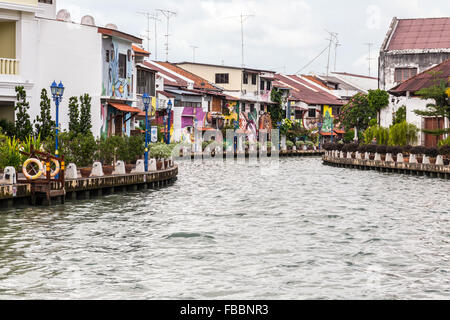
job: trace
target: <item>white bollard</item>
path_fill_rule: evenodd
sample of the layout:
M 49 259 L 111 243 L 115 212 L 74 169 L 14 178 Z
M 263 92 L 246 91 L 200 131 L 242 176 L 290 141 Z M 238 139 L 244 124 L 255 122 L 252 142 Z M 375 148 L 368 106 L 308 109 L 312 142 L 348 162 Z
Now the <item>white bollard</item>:
M 381 155 L 379 153 L 375 153 L 375 159 L 373 160 L 377 161 L 381 161 L 382 159 L 381 160 Z
M 416 155 L 412 154 L 410 156 L 409 163 L 412 164 L 417 164 L 417 160 Z
M 370 154 L 371 153 L 367 152 L 365 154 L 365 160 L 370 160 Z
M 340 158 L 343 159 L 344 158 L 344 154 L 341 150 L 340 154 Z
M 362 160 L 362 156 L 360 152 L 356 152 L 356 159 L 358 160 Z
M 136 168 L 131 171 L 131 173 L 145 173 L 145 164 L 144 160 L 137 160 L 136 164 Z
M 104 175 L 102 167 L 102 164 L 99 162 L 95 162 L 93 165 L 92 171 L 90 177 L 103 177 Z
M 115 172 L 114 170 L 113 175 L 125 175 L 126 173 L 125 167 L 125 163 L 122 161 L 117 161 L 116 163 Z
M 422 164 L 431 164 L 430 162 L 430 158 L 428 156 L 424 155 L 423 154 L 423 159 Z
M 347 152 L 347 158 L 350 159 L 352 158 L 352 153 L 351 152 Z
M 78 172 L 77 167 L 74 163 L 70 163 L 67 167 L 65 171 L 65 179 L 78 179 Z
M 397 163 L 403 163 L 404 161 L 404 157 L 402 153 L 399 153 L 397 156 Z
M 436 165 L 442 165 L 440 166 L 444 165 L 443 157 L 442 155 L 438 155 L 436 159 Z
M 297 147 L 295 145 L 292 150 L 295 152 L 296 150 L 297 152 Z
M 6 167 L 4 171 L 3 179 L 0 182 L 0 183 L 5 184 L 17 184 L 17 175 L 16 171 L 14 167 Z
M 157 171 L 157 164 L 156 159 L 150 159 L 149 162 L 149 171 Z
M 393 158 L 391 153 L 387 153 L 389 154 L 386 154 L 386 162 L 394 162 Z

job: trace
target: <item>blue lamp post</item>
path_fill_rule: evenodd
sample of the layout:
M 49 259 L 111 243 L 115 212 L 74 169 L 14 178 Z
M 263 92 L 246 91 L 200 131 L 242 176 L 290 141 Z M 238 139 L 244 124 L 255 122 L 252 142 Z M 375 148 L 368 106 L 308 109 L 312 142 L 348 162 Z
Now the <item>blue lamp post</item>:
M 56 106 L 56 126 L 55 131 L 56 129 L 55 140 L 55 155 L 59 157 L 59 145 L 58 141 L 59 127 L 59 107 L 60 103 L 62 100 L 65 88 L 64 87 L 61 81 L 57 86 L 56 81 L 54 81 L 51 86 L 51 93 Z
M 148 156 L 149 150 L 148 146 L 149 142 L 149 137 L 148 132 L 149 134 L 148 121 L 148 115 L 149 107 L 151 102 L 151 98 L 146 92 L 142 97 L 143 102 L 145 110 L 146 117 L 145 118 L 145 160 L 144 158 L 145 164 L 145 171 L 148 172 Z
M 172 104 L 171 100 L 169 100 L 167 105 L 168 119 L 168 127 L 167 134 L 168 132 L 167 144 L 170 144 L 171 142 L 171 118 Z

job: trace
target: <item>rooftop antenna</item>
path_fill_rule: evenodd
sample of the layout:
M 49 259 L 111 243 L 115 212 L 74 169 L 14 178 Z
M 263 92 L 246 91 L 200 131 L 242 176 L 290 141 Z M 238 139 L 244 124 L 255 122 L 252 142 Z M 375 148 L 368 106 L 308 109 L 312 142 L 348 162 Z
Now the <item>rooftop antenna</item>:
M 241 15 L 239 16 L 227 17 L 230 18 L 240 18 L 241 26 L 241 52 L 242 56 L 241 58 L 242 64 L 242 68 L 246 67 L 245 66 L 244 55 L 244 25 L 245 21 L 252 17 L 254 17 L 256 16 L 252 14 L 250 15 L 244 15 L 241 11 Z
M 193 63 L 195 63 L 195 53 L 196 49 L 200 48 L 194 45 L 189 46 L 192 48 L 193 52 Z
M 366 44 L 369 48 L 369 56 L 367 60 L 369 61 L 369 78 L 371 75 L 371 60 L 374 60 L 374 58 L 371 58 L 371 48 L 373 45 L 373 43 L 366 43 Z
M 334 42 L 336 41 L 338 34 L 339 33 L 330 32 L 326 30 L 326 31 L 330 36 L 330 38 L 326 40 L 329 40 L 328 53 L 327 74 L 326 72 L 327 76 L 329 76 L 330 65 L 331 47 L 333 43 Z
M 334 71 L 337 71 L 337 51 L 338 47 L 342 46 L 339 41 L 340 40 L 336 39 L 335 48 L 335 58 Z
M 165 35 L 166 37 L 166 61 L 169 61 L 169 28 L 170 18 L 177 15 L 177 13 L 172 11 L 160 9 L 156 10 L 160 12 L 166 17 L 167 21 L 167 34 Z

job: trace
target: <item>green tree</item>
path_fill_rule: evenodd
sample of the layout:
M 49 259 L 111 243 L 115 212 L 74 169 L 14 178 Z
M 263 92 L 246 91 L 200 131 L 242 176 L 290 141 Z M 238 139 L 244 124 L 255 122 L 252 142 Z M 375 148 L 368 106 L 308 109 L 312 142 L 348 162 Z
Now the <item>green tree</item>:
M 277 103 L 275 105 L 271 105 L 268 107 L 268 111 L 271 116 L 272 122 L 273 127 L 276 128 L 277 127 L 277 123 L 282 122 L 283 118 L 284 118 L 282 110 L 283 104 L 283 95 L 282 91 L 276 88 L 273 88 L 271 92 L 271 100 L 275 103 Z
M 407 109 L 404 105 L 400 107 L 395 114 L 393 120 L 393 125 L 399 124 L 403 122 L 406 122 L 407 118 Z
M 433 77 L 433 85 L 428 88 L 425 88 L 415 93 L 419 96 L 424 100 L 434 100 L 434 103 L 427 104 L 427 110 L 414 110 L 415 113 L 420 116 L 440 118 L 447 118 L 450 122 L 450 106 L 448 100 L 447 87 L 450 79 L 446 79 L 442 77 L 442 72 L 429 72 Z M 443 128 L 445 129 L 427 130 L 421 130 L 428 134 L 436 136 L 438 140 L 441 135 L 448 134 L 450 133 L 450 128 Z
M 394 146 L 401 146 L 412 145 L 416 143 L 418 139 L 418 135 L 419 129 L 415 125 L 407 123 L 405 120 L 392 126 L 389 131 L 389 145 Z
M 37 116 L 34 122 L 35 126 L 35 135 L 38 136 L 39 134 L 42 140 L 46 140 L 50 136 L 51 136 L 55 127 L 55 122 L 51 118 L 51 102 L 48 96 L 47 90 L 42 88 L 41 94 L 40 111 L 40 115 Z
M 71 97 L 69 100 L 69 132 L 74 135 L 77 135 L 80 131 L 79 109 L 78 99 L 77 97 Z
M 23 141 L 28 137 L 33 134 L 33 128 L 30 120 L 29 111 L 29 107 L 30 109 L 29 103 L 26 98 L 26 92 L 23 86 L 18 86 L 15 88 L 17 101 L 15 108 L 16 117 L 16 121 L 15 125 L 17 138 L 22 141 Z
M 378 112 L 380 111 L 389 105 L 389 93 L 383 90 L 378 89 L 376 90 L 369 90 L 368 99 L 368 100 L 370 107 Z
M 377 112 L 375 108 L 370 105 L 369 100 L 367 95 L 360 93 L 358 93 L 350 99 L 349 103 L 343 107 L 339 116 L 341 122 L 347 131 L 348 131 L 356 127 L 360 131 L 366 130 L 369 126 L 369 122 L 373 119 L 377 117 Z
M 91 97 L 87 94 L 86 94 L 80 97 L 81 108 L 80 109 L 79 130 L 81 134 L 86 134 L 90 133 L 92 128 L 91 119 Z

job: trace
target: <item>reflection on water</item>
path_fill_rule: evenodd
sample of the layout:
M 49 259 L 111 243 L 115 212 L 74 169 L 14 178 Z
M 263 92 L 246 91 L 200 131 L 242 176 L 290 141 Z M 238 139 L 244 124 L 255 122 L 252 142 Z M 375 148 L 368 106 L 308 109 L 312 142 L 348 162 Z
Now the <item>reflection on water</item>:
M 445 180 L 342 169 L 323 166 L 319 159 L 285 159 L 273 175 L 262 166 L 250 166 L 240 163 L 216 164 L 181 163 L 179 179 L 175 185 L 163 190 L 114 195 L 91 201 L 77 202 L 50 208 L 29 208 L 5 211 L 0 214 L 0 298 L 147 299 L 243 299 L 418 298 L 450 298 L 450 184 Z

